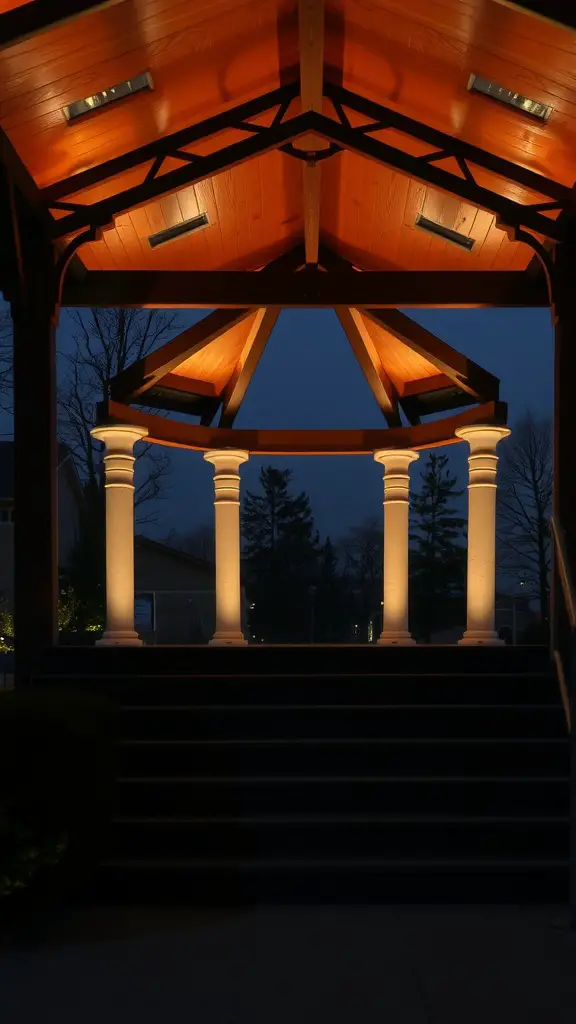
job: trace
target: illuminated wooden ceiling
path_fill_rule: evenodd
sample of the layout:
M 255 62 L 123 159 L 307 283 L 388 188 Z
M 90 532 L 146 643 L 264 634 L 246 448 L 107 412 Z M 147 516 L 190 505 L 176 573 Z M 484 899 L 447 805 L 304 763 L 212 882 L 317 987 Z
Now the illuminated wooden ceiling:
M 299 78 L 302 54 L 297 0 L 121 0 L 0 50 L 0 123 L 38 185 L 43 188 Z M 89 270 L 258 269 L 304 238 L 311 225 L 310 205 L 317 204 L 318 239 L 363 269 L 509 270 L 526 268 L 533 251 L 496 226 L 494 214 L 347 150 L 325 160 L 313 178 L 302 174 L 302 163 L 277 149 L 117 216 L 98 240 L 82 246 L 79 255 Z M 576 35 L 569 30 L 490 0 L 326 0 L 323 39 L 323 66 L 325 79 L 570 187 L 573 182 L 576 116 Z M 155 88 L 69 123 L 62 112 L 66 104 L 108 88 L 143 71 L 151 72 Z M 544 123 L 466 89 L 472 72 L 554 107 L 550 120 Z M 147 237 L 200 213 L 208 213 L 209 226 L 152 250 Z M 415 227 L 417 213 L 475 239 L 470 252 Z M 532 191 L 484 170 L 481 184 L 521 203 L 535 200 Z M 82 202 L 112 194 L 129 182 L 132 171 L 73 197 Z M 316 109 L 313 74 L 308 76 L 304 109 Z M 11 0 L 0 0 L 0 13 L 18 6 Z M 326 99 L 319 109 L 335 116 Z M 414 140 L 402 140 L 408 151 L 414 152 Z M 210 152 L 210 141 L 193 151 Z

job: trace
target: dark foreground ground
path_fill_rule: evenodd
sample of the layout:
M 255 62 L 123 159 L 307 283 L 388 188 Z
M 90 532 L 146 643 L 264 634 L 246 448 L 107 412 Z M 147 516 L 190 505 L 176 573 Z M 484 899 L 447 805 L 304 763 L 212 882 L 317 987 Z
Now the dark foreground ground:
M 5 938 L 0 959 L 0 1018 L 4 1024 L 27 1024 L 38 1020 L 70 1024 L 186 1022 L 192 1024 L 467 1024 L 573 1024 L 576 1019 L 576 934 L 562 929 L 563 909 L 554 907 L 430 907 L 309 908 L 197 911 L 183 909 L 109 908 L 65 910 L 16 929 Z

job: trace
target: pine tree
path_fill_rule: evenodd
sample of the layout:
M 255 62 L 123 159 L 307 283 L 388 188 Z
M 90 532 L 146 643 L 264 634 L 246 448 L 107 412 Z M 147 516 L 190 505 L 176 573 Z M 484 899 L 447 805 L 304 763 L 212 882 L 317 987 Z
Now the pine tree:
M 246 493 L 242 518 L 247 594 L 251 610 L 250 625 L 252 635 L 267 642 L 280 641 L 308 641 L 310 628 L 310 587 L 316 585 L 318 542 L 308 496 L 303 492 L 297 495 L 290 494 L 291 471 L 281 471 L 269 466 L 263 468 L 260 474 L 260 494 Z
M 436 630 L 448 628 L 463 620 L 466 564 L 466 550 L 463 543 L 466 520 L 458 515 L 453 503 L 465 493 L 456 487 L 457 478 L 450 473 L 447 456 L 431 453 L 423 469 L 420 489 L 411 496 L 412 527 L 411 534 L 411 571 L 410 575 L 412 628 L 416 636 L 428 642 Z

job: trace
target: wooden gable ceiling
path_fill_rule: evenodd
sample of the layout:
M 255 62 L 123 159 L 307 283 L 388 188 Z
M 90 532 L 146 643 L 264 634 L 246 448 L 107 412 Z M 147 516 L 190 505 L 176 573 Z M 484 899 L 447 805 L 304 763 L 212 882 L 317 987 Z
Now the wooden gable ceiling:
M 0 50 L 0 123 L 39 186 L 44 187 L 297 79 L 300 72 L 297 0 L 120 0 Z M 323 63 L 325 78 L 382 104 L 571 187 L 576 139 L 575 33 L 489 0 L 333 0 L 325 0 Z M 79 255 L 89 269 L 257 269 L 304 237 L 306 195 L 299 161 L 276 150 L 169 195 L 120 214 L 98 240 L 83 246 Z M 523 269 L 533 252 L 497 227 L 494 215 L 357 154 L 344 151 L 324 162 L 317 178 L 320 239 L 364 269 Z M 65 121 L 63 106 L 147 70 L 152 74 L 155 88 L 73 122 Z M 472 72 L 553 106 L 551 119 L 544 123 L 466 90 Z M 209 227 L 153 250 L 147 237 L 198 213 L 208 213 Z M 414 225 L 418 212 L 475 239 L 471 253 L 428 234 Z M 522 203 L 534 199 L 526 188 L 483 171 L 482 184 Z M 118 177 L 98 187 L 109 193 L 125 185 Z M 94 200 L 96 189 L 76 195 L 81 202 Z M 11 0 L 0 0 L 0 12 L 16 6 Z M 323 103 L 324 112 L 335 116 L 330 103 Z

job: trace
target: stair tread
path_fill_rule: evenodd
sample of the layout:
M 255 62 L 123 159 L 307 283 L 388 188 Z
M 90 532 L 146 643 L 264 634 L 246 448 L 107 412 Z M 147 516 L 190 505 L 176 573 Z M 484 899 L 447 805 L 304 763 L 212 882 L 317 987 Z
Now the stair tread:
M 346 711 L 427 711 L 436 710 L 440 712 L 453 711 L 512 711 L 521 713 L 525 711 L 541 712 L 553 712 L 557 714 L 564 714 L 561 704 L 433 704 L 357 704 L 222 704 L 200 705 L 187 704 L 149 705 L 122 705 L 121 710 L 125 712 L 180 712 L 184 711 L 205 712 L 226 712 L 305 711 L 316 710 L 323 713 L 331 710 Z
M 475 825 L 498 824 L 545 824 L 568 823 L 569 814 L 539 814 L 465 815 L 434 813 L 417 814 L 349 813 L 337 814 L 320 812 L 305 814 L 300 813 L 270 814 L 182 816 L 178 815 L 164 816 L 121 816 L 114 819 L 116 825 L 242 824 L 291 825 L 301 824 L 319 826 L 326 824 L 430 824 L 434 825 L 447 824 L 471 824 Z
M 120 741 L 123 746 L 141 747 L 146 746 L 175 746 L 179 747 L 216 746 L 231 746 L 314 745 L 346 745 L 361 744 L 366 745 L 391 744 L 402 745 L 443 744 L 452 745 L 509 744 L 520 746 L 529 744 L 548 745 L 567 745 L 568 737 L 449 737 L 332 737 L 275 737 L 192 739 L 125 738 Z
M 286 868 L 348 868 L 353 870 L 375 868 L 423 869 L 427 867 L 444 868 L 475 867 L 483 869 L 489 867 L 517 869 L 519 868 L 568 867 L 569 859 L 567 854 L 566 857 L 546 858 L 504 858 L 496 857 L 447 859 L 442 857 L 402 858 L 326 858 L 322 856 L 315 858 L 287 858 L 283 857 L 253 858 L 236 857 L 212 859 L 208 858 L 109 858 L 100 865 L 104 868 L 143 868 L 176 869 L 180 867 L 217 869 L 234 867 L 255 870 Z
M 402 784 L 425 783 L 433 785 L 440 783 L 482 784 L 489 783 L 542 784 L 559 783 L 568 784 L 569 775 L 541 776 L 371 776 L 322 776 L 273 774 L 265 776 L 255 775 L 214 776 L 192 775 L 166 776 L 121 776 L 118 780 L 120 784 L 172 784 L 176 783 L 195 784 L 217 784 L 231 785 L 253 783 L 279 783 L 299 784 L 318 783 L 338 784 L 347 783 L 360 784 L 368 782 Z

